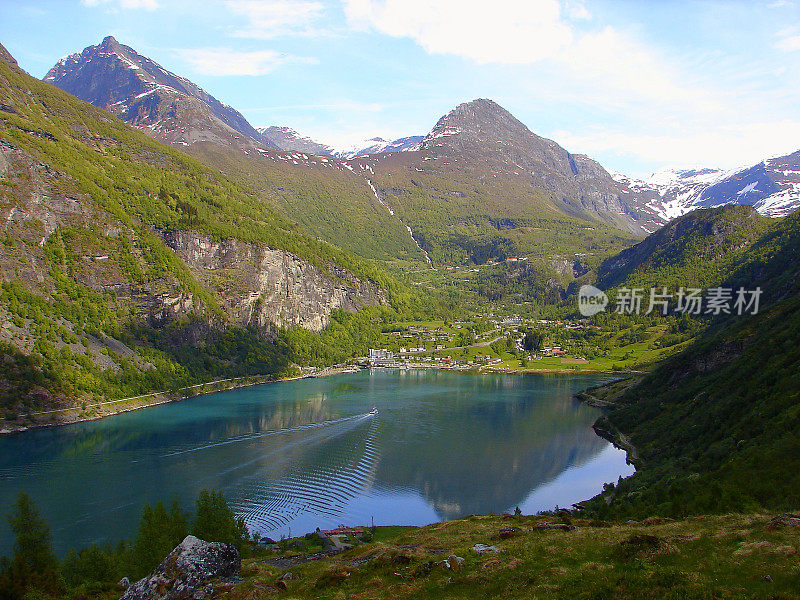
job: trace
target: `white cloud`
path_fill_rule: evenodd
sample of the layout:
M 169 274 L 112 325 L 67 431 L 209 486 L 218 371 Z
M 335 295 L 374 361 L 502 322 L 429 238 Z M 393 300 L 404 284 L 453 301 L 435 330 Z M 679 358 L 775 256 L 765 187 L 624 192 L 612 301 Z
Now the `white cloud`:
M 286 64 L 293 63 L 313 64 L 317 62 L 314 58 L 301 57 L 280 53 L 272 50 L 246 51 L 239 51 L 227 48 L 178 49 L 178 54 L 192 66 L 196 72 L 214 76 L 252 76 L 265 75 Z
M 796 151 L 800 145 L 800 121 L 778 120 L 714 126 L 706 128 L 694 127 L 690 124 L 667 131 L 637 134 L 617 129 L 597 129 L 587 133 L 577 135 L 567 131 L 556 131 L 551 135 L 570 151 L 585 153 L 590 155 L 613 154 L 619 157 L 634 157 L 659 164 L 690 165 L 706 165 L 728 168 L 751 166 L 768 157 L 787 154 Z
M 349 23 L 356 28 L 376 31 L 396 37 L 410 37 L 431 54 L 449 54 L 459 56 L 480 64 L 539 64 L 554 69 L 555 86 L 567 80 L 611 106 L 634 99 L 646 99 L 658 102 L 677 101 L 708 105 L 713 101 L 703 89 L 692 89 L 680 81 L 680 75 L 646 45 L 624 32 L 609 26 L 582 33 L 564 20 L 559 0 L 495 0 L 491 2 L 468 0 L 440 0 L 433 5 L 426 0 L 342 0 Z M 578 19 L 591 18 L 582 1 L 568 1 L 565 7 L 566 16 Z
M 468 0 L 439 0 L 434 3 L 424 0 L 343 0 L 345 13 L 351 26 L 364 30 L 372 29 L 396 37 L 411 37 L 431 54 L 451 54 L 461 56 L 480 64 L 493 63 L 526 64 L 557 55 L 573 42 L 573 32 L 561 19 L 561 8 L 558 0 L 495 0 L 491 2 Z
M 728 68 L 725 56 L 685 53 L 668 55 L 654 42 L 643 38 L 640 29 L 588 23 L 586 17 L 592 18 L 580 0 L 496 0 L 490 3 L 467 0 L 442 0 L 426 10 L 423 0 L 341 0 L 351 26 L 393 36 L 411 38 L 430 53 L 456 55 L 476 63 L 516 64 L 524 68 L 516 84 L 518 93 L 538 104 L 567 107 L 603 115 L 607 122 L 626 123 L 615 130 L 587 133 L 584 121 L 580 135 L 563 131 L 553 137 L 571 150 L 597 155 L 637 156 L 641 160 L 676 163 L 689 162 L 736 164 L 775 152 L 775 148 L 790 150 L 800 137 L 794 122 L 781 122 L 779 117 L 758 127 L 737 124 L 763 122 L 765 105 L 778 107 L 786 103 L 779 88 L 763 89 L 763 65 L 736 62 L 730 78 L 721 72 Z
M 110 4 L 116 7 L 126 9 L 136 9 L 143 8 L 149 10 L 153 10 L 158 8 L 158 0 L 81 0 L 82 4 L 91 7 Z
M 576 2 L 568 2 L 566 5 L 566 11 L 569 18 L 575 20 L 589 20 L 593 17 L 590 12 L 582 2 Z
M 800 35 L 789 35 L 779 39 L 774 45 L 779 50 L 786 52 L 788 52 L 800 50 Z
M 234 31 L 234 36 L 239 37 L 265 39 L 287 34 L 309 34 L 313 32 L 312 23 L 322 16 L 324 7 L 320 2 L 305 0 L 227 0 L 225 3 L 232 13 L 246 18 L 248 24 L 243 28 Z

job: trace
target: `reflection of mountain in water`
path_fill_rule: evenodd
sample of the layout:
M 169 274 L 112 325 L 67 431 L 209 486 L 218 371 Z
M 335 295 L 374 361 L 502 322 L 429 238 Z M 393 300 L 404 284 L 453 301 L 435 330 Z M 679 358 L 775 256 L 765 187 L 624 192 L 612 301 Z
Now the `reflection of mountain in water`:
M 19 490 L 29 492 L 52 529 L 58 550 L 133 537 L 143 504 L 161 501 L 169 502 L 174 498 L 190 510 L 199 491 L 205 488 L 221 489 L 228 495 L 242 478 L 267 467 L 272 473 L 291 472 L 297 456 L 304 456 L 308 448 L 359 427 L 359 417 L 341 417 L 320 392 L 280 402 L 260 402 L 255 389 L 250 391 L 254 401 L 228 407 L 234 414 L 220 407 L 223 394 L 116 416 L 110 419 L 47 430 L 40 430 L 0 440 L 0 513 L 7 512 Z M 5 520 L 0 523 L 0 554 L 10 551 Z
M 328 524 L 369 522 L 371 516 L 386 522 L 428 522 L 435 517 L 431 505 L 442 519 L 470 514 L 499 512 L 522 502 L 536 487 L 591 458 L 607 445 L 590 430 L 597 412 L 572 401 L 572 393 L 603 381 L 602 376 L 528 377 L 409 371 L 358 374 L 242 389 L 124 414 L 101 421 L 32 432 L 0 440 L 0 513 L 7 512 L 21 488 L 30 494 L 51 526 L 58 550 L 133 537 L 143 504 L 175 498 L 190 510 L 200 489 L 220 489 L 250 525 L 266 534 L 290 526 L 300 532 Z M 0 522 L 0 553 L 11 551 L 7 524 Z M 372 418 L 365 413 L 374 405 L 381 411 Z
M 546 398 L 523 394 L 508 401 L 503 399 L 531 383 L 521 377 L 471 381 L 467 389 L 449 390 L 450 397 L 408 406 L 403 415 L 403 423 L 414 422 L 420 426 L 408 428 L 402 433 L 403 443 L 386 445 L 378 472 L 378 480 L 385 485 L 417 488 L 434 507 L 443 520 L 468 515 L 498 512 L 520 503 L 534 489 L 552 480 L 568 468 L 580 465 L 595 456 L 608 444 L 593 432 L 591 425 L 596 418 L 596 412 L 573 400 L 575 386 L 555 381 Z M 384 419 L 381 434 L 385 438 L 393 437 L 392 429 L 403 426 Z M 480 401 L 488 396 L 497 398 L 494 402 Z

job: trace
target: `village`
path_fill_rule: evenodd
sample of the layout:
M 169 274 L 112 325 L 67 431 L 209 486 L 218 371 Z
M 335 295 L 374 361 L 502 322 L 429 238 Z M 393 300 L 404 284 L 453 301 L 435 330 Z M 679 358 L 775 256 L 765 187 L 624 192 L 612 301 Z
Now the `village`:
M 584 345 L 574 343 L 575 339 L 581 340 L 585 331 L 600 332 L 600 327 L 587 321 L 570 321 L 539 319 L 524 319 L 518 315 L 497 316 L 490 314 L 477 314 L 473 321 L 439 321 L 396 324 L 383 334 L 380 347 L 370 349 L 369 355 L 358 359 L 358 365 L 374 368 L 437 368 L 470 371 L 575 370 L 586 364 L 590 370 L 598 369 L 583 354 Z

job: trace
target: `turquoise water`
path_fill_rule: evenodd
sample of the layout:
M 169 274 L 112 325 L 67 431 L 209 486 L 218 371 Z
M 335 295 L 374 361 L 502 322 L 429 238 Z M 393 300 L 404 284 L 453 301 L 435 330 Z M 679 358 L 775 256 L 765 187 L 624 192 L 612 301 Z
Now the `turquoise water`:
M 575 392 L 610 379 L 604 375 L 479 375 L 427 370 L 373 371 L 266 385 L 214 394 L 89 422 L 0 438 L 0 514 L 7 513 L 19 490 L 29 493 L 50 525 L 58 552 L 87 544 L 133 538 L 143 504 L 176 498 L 188 509 L 201 488 L 221 489 L 236 512 L 245 517 L 250 528 L 275 538 L 343 524 L 422 524 L 474 514 L 501 513 L 519 506 L 525 514 L 581 501 L 597 493 L 602 485 L 632 472 L 623 453 L 594 434 L 591 425 L 600 412 L 571 399 Z M 11 542 L 5 519 L 0 522 L 0 554 L 9 552 Z M 377 416 L 368 414 L 373 405 L 379 409 Z

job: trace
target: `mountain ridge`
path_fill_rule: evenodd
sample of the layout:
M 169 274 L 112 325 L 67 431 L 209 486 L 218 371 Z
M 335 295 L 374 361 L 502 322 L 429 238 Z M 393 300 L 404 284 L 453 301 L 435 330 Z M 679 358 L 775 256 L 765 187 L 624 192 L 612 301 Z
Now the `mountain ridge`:
M 751 205 L 762 214 L 768 217 L 784 217 L 800 207 L 800 150 L 786 155 L 771 157 L 751 166 L 728 170 L 698 167 L 690 168 L 664 168 L 654 173 L 646 180 L 635 179 L 619 173 L 612 174 L 617 181 L 642 197 L 648 207 L 653 210 L 662 224 L 673 218 L 681 216 L 697 208 L 712 208 L 730 204 Z
M 167 70 L 157 63 L 120 43 L 112 36 L 107 36 L 101 43 L 64 57 L 45 75 L 44 80 L 96 106 L 107 109 L 124 121 L 172 145 L 187 145 L 206 138 L 245 148 L 260 146 L 275 147 L 270 141 L 264 140 L 257 130 L 250 125 L 243 115 L 190 81 Z

